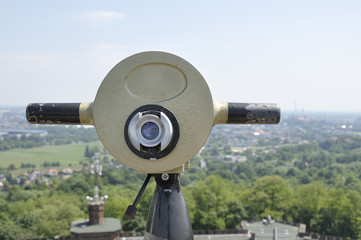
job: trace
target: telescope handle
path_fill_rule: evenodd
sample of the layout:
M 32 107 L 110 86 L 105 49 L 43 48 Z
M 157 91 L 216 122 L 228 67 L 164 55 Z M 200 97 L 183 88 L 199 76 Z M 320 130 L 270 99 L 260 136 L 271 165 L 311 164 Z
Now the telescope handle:
M 278 104 L 268 103 L 215 103 L 214 121 L 214 125 L 219 124 L 278 124 L 280 121 L 280 107 Z
M 27 121 L 31 124 L 48 124 L 85 125 L 93 125 L 92 110 L 92 103 L 30 103 L 26 109 L 26 115 Z
M 27 121 L 31 124 L 59 124 L 90 125 L 94 125 L 92 114 L 92 103 L 30 103 L 26 109 L 26 115 Z M 280 108 L 278 104 L 266 103 L 214 103 L 214 125 L 219 124 L 278 124 L 280 121 Z

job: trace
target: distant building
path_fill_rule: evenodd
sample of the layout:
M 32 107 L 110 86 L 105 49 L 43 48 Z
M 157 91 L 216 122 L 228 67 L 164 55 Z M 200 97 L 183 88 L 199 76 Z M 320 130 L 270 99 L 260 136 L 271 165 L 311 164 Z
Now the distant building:
M 200 168 L 203 169 L 207 170 L 207 164 L 205 160 L 203 159 L 201 159 L 200 162 Z
M 84 165 L 82 168 L 81 172 L 85 172 L 89 171 L 89 167 Z
M 255 221 L 242 221 L 242 228 L 248 230 L 252 235 L 253 239 L 271 240 L 278 239 L 284 239 L 293 240 L 304 239 L 300 238 L 300 234 L 304 234 L 306 231 L 306 224 L 299 224 L 276 220 L 272 220 L 270 216 L 267 219 Z
M 224 160 L 230 162 L 234 163 L 239 162 L 245 162 L 247 161 L 247 157 L 246 156 L 234 155 L 226 155 L 225 157 L 224 155 Z
M 45 171 L 44 175 L 51 176 L 57 176 L 58 175 L 58 171 L 55 169 L 49 169 Z
M 22 176 L 26 178 L 29 178 L 30 174 L 28 172 L 24 172 L 23 174 L 22 172 Z
M 73 174 L 73 170 L 70 168 L 65 168 L 60 172 L 64 175 L 72 175 Z
M 40 177 L 41 175 L 42 174 L 38 171 L 34 171 L 29 175 L 29 179 L 32 181 Z

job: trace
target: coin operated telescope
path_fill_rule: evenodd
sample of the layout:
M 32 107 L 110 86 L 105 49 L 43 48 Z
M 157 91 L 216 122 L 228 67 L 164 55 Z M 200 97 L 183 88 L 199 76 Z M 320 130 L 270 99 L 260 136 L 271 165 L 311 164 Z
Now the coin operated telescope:
M 140 198 L 150 178 L 154 177 L 157 184 L 154 193 L 149 213 L 144 239 L 159 240 L 186 240 L 193 239 L 193 235 L 184 198 L 179 181 L 180 174 L 188 167 L 188 161 L 198 153 L 208 138 L 213 127 L 218 124 L 278 124 L 280 120 L 280 108 L 278 104 L 232 103 L 217 102 L 213 101 L 211 93 L 205 80 L 195 67 L 180 57 L 164 52 L 142 52 L 129 57 L 117 64 L 106 76 L 99 88 L 93 103 L 32 103 L 27 106 L 26 115 L 28 122 L 32 124 L 65 124 L 94 125 L 102 143 L 111 155 L 122 164 L 147 174 L 145 181 L 138 194 L 133 204 L 129 206 L 125 214 L 126 218 L 130 219 L 134 218 Z

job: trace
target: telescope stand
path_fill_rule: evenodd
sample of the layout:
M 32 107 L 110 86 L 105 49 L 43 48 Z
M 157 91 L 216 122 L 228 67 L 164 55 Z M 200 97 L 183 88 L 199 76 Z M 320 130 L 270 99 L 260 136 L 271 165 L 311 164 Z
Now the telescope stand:
M 193 240 L 193 234 L 186 205 L 179 181 L 180 174 L 153 174 L 157 184 L 153 196 L 151 206 L 149 211 L 146 229 L 144 237 L 144 240 Z

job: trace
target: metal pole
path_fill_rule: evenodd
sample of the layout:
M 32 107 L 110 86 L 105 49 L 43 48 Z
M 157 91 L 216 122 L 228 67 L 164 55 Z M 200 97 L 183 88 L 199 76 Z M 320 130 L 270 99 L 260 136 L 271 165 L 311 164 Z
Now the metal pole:
M 179 181 L 179 174 L 153 174 L 157 184 L 154 192 L 152 201 L 148 216 L 148 220 L 144 237 L 144 240 L 193 240 L 193 234 L 186 205 Z

